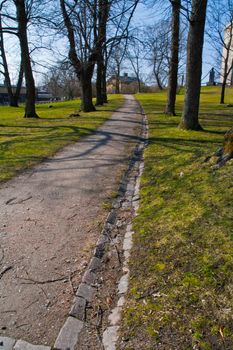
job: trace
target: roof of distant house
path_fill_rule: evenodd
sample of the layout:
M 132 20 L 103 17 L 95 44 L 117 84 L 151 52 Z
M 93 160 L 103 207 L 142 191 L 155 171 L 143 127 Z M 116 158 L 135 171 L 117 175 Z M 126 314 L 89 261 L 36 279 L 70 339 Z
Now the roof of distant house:
M 124 73 L 124 75 L 119 77 L 119 81 L 122 83 L 129 84 L 135 82 L 137 82 L 137 78 L 135 77 L 129 76 L 128 73 Z M 112 80 L 116 79 L 116 75 L 114 75 L 110 77 L 109 82 Z

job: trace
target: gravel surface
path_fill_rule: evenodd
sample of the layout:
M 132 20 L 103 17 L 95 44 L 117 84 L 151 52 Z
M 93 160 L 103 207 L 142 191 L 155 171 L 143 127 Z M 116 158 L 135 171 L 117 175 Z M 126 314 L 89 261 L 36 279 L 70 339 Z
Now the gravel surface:
M 142 118 L 137 103 L 132 96 L 126 96 L 125 104 L 100 128 L 95 133 L 73 145 L 65 148 L 54 157 L 25 173 L 2 185 L 0 191 L 0 335 L 23 339 L 32 343 L 52 345 L 69 312 L 72 302 L 74 293 L 81 279 L 82 274 L 90 258 L 107 214 L 103 204 L 110 196 L 111 192 L 116 190 L 118 181 L 129 156 L 138 138 Z

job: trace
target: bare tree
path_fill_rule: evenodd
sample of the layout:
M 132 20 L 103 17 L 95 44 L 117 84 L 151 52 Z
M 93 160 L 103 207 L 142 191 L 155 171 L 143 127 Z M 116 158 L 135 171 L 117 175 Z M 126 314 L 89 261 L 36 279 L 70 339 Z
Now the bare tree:
M 141 72 L 143 64 L 144 56 L 144 46 L 140 39 L 141 35 L 142 37 L 142 32 L 137 30 L 134 34 L 134 35 L 133 39 L 131 39 L 126 51 L 126 57 L 130 64 L 132 68 L 137 80 L 138 90 L 139 94 L 141 91 L 141 82 L 142 84 Z
M 212 46 L 217 56 L 221 61 L 221 68 L 220 75 L 222 84 L 221 89 L 220 103 L 223 104 L 225 99 L 225 89 L 227 84 L 232 84 L 233 49 L 233 0 L 222 0 L 221 2 L 214 0 L 210 1 L 210 14 L 208 17 L 207 22 L 208 26 L 207 31 L 207 36 L 208 36 L 210 45 Z
M 105 41 L 102 42 L 102 57 L 100 66 L 97 61 L 97 101 L 100 95 L 100 102 L 107 102 L 107 96 L 106 81 L 108 65 L 109 63 L 112 64 L 114 60 L 114 55 L 118 63 L 116 61 L 116 69 L 118 65 L 118 72 L 116 72 L 116 77 L 119 77 L 120 73 L 120 66 L 123 59 L 125 55 L 125 51 L 130 38 L 131 38 L 131 28 L 130 26 L 133 15 L 140 0 L 113 0 L 106 2 L 103 3 L 108 4 L 108 20 L 105 12 L 105 21 L 102 22 L 106 24 L 105 37 Z M 101 88 L 102 92 L 98 92 L 99 88 Z M 100 80 L 102 77 L 102 84 L 100 84 Z M 113 60 L 110 59 L 113 55 Z M 122 51 L 120 54 L 120 47 Z M 118 87 L 116 91 L 119 91 Z
M 190 15 L 189 20 L 189 29 L 187 49 L 186 81 L 186 88 L 184 106 L 180 127 L 185 129 L 198 130 L 202 129 L 199 123 L 198 117 L 199 111 L 200 91 L 201 85 L 202 63 L 202 55 L 204 39 L 205 22 L 206 16 L 207 0 L 192 0 L 192 6 Z
M 121 41 L 119 44 L 112 49 L 110 54 L 108 58 L 108 75 L 112 77 L 114 82 L 115 88 L 115 93 L 117 94 L 121 93 L 120 83 L 121 77 L 121 72 L 123 68 L 123 65 L 125 57 L 126 57 L 127 41 Z
M 152 68 L 153 73 L 158 87 L 162 91 L 164 87 L 168 76 L 170 60 L 170 47 L 171 43 L 170 30 L 170 25 L 169 20 L 161 20 L 153 25 L 147 26 L 144 31 L 144 39 L 146 54 L 146 58 Z
M 13 107 L 18 107 L 18 103 L 23 79 L 23 69 L 22 62 L 21 62 L 19 70 L 18 79 L 16 87 L 14 88 L 11 81 L 8 65 L 7 57 L 5 49 L 4 40 L 4 33 L 9 33 L 13 34 L 17 36 L 16 28 L 8 27 L 3 28 L 2 17 L 2 13 L 4 6 L 8 2 L 4 1 L 3 0 L 0 4 L 0 55 L 1 59 L 0 64 L 1 68 L 0 73 L 3 75 L 4 79 L 4 83 L 6 87 L 8 93 L 9 105 Z
M 71 100 L 75 98 L 80 97 L 81 93 L 80 86 L 79 82 L 73 68 L 69 62 L 63 62 L 49 69 L 44 79 L 44 87 L 52 94 L 53 98 L 57 98 L 57 97 L 66 99 Z
M 81 108 L 86 112 L 94 111 L 95 109 L 92 100 L 92 80 L 95 64 L 97 62 L 99 46 L 99 40 L 97 22 L 98 24 L 98 11 L 99 9 L 97 0 L 89 1 L 80 1 L 72 3 L 71 1 L 60 0 L 60 4 L 63 18 L 67 33 L 69 44 L 69 59 L 74 68 L 81 85 L 82 93 L 82 101 Z
M 169 72 L 168 93 L 167 102 L 166 106 L 165 113 L 173 115 L 176 115 L 175 111 L 175 107 L 177 87 L 178 72 L 179 62 L 179 49 L 180 27 L 180 14 L 181 0 L 173 0 L 175 1 L 170 0 L 172 7 L 172 28 L 171 51 L 171 55 Z
M 36 92 L 34 79 L 32 70 L 30 54 L 28 42 L 27 26 L 28 22 L 28 16 L 26 7 L 25 0 L 13 0 L 16 7 L 16 15 L 18 26 L 18 34 L 20 43 L 21 53 L 21 58 L 24 72 L 26 87 L 26 98 L 25 113 L 24 118 L 38 118 L 36 111 L 35 105 L 36 97 Z M 27 4 L 31 7 L 33 0 Z
M 107 28 L 112 1 L 99 0 L 98 23 L 99 39 L 97 45 L 97 49 L 98 53 L 97 58 L 97 66 L 96 89 L 96 105 L 102 105 L 107 102 L 106 85 L 106 59 L 105 61 L 106 53 Z

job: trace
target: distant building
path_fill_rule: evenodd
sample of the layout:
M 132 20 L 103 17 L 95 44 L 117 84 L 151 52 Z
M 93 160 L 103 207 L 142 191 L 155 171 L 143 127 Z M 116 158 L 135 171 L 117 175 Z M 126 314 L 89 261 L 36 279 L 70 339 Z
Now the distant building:
M 0 104 L 3 105 L 7 105 L 9 104 L 9 100 L 8 96 L 7 89 L 4 84 L 0 84 Z M 25 102 L 26 94 L 26 88 L 24 87 L 22 87 L 19 101 L 21 103 Z M 13 86 L 12 88 L 14 93 L 16 89 L 16 86 Z
M 138 78 L 129 76 L 128 73 L 124 73 L 124 75 L 122 76 L 116 77 L 118 76 L 114 75 L 107 81 L 107 92 L 110 93 L 134 93 L 138 92 L 138 84 L 137 79 Z
M 39 102 L 44 102 L 51 101 L 53 98 L 52 94 L 47 91 L 48 90 L 43 87 L 38 87 L 36 90 L 36 101 Z
M 41 89 L 42 88 L 37 88 L 36 91 L 36 101 L 39 102 L 45 101 L 43 102 L 50 101 L 52 98 L 52 94 L 48 93 L 48 92 Z M 9 104 L 9 100 L 8 96 L 7 89 L 4 84 L 0 84 L 0 105 L 7 105 Z M 19 99 L 19 103 L 24 103 L 26 99 L 26 87 L 21 87 L 20 97 Z M 12 87 L 14 93 L 16 89 L 16 85 Z

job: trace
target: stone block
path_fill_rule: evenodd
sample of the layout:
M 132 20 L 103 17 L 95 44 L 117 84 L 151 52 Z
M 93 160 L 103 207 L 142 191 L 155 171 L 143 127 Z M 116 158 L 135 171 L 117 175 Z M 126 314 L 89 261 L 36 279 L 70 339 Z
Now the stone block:
M 34 345 L 22 340 L 18 340 L 15 345 L 14 344 L 13 350 L 51 350 L 51 347 L 47 346 L 39 345 Z
M 97 278 L 95 273 L 91 270 L 87 270 L 84 274 L 82 278 L 82 282 L 90 285 L 95 283 L 96 279 Z
M 89 285 L 85 283 L 81 283 L 76 293 L 76 296 L 81 297 L 85 299 L 89 302 L 91 302 L 91 301 L 93 297 L 94 292 L 94 288 Z
M 117 215 L 117 211 L 116 210 L 112 210 L 109 214 L 107 220 L 107 222 L 113 225 L 114 225 L 114 224 L 116 220 Z
M 69 314 L 69 315 L 74 317 L 82 321 L 85 321 L 86 313 L 86 309 L 87 303 L 86 299 L 79 297 L 75 297 L 74 302 L 74 303 Z
M 99 270 L 101 266 L 101 260 L 99 258 L 95 257 L 93 257 L 90 262 L 89 267 L 90 270 L 93 271 Z
M 114 308 L 108 318 L 111 325 L 112 326 L 114 326 L 119 325 L 119 324 L 121 320 L 121 314 L 122 308 L 118 306 Z
M 128 237 L 124 239 L 123 246 L 123 250 L 131 250 L 133 244 L 132 239 L 132 237 Z
M 13 350 L 13 347 L 16 342 L 16 340 L 8 337 L 0 336 L 0 350 Z
M 129 276 L 130 275 L 126 274 L 122 276 L 119 282 L 118 287 L 118 293 L 121 294 L 125 294 L 127 291 L 128 290 Z
M 61 329 L 59 334 L 55 342 L 54 347 L 55 348 L 59 350 L 67 350 L 67 349 L 71 350 L 75 350 L 76 345 L 78 341 L 80 333 L 83 327 L 84 323 L 81 321 L 73 317 L 68 317 L 65 323 Z
M 104 349 L 107 350 L 115 350 L 116 348 L 116 344 L 118 337 L 117 333 L 119 329 L 119 326 L 111 326 L 106 329 L 103 334 L 103 341 Z

